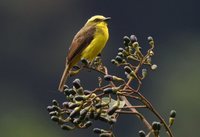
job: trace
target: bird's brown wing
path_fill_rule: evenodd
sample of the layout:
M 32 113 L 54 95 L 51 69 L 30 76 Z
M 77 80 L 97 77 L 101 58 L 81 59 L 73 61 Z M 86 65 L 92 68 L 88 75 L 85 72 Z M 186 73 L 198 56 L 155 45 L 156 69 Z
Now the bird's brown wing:
M 73 40 L 70 48 L 68 54 L 67 58 L 67 62 L 66 67 L 64 71 L 61 79 L 60 82 L 58 89 L 59 91 L 63 92 L 64 88 L 64 85 L 66 81 L 69 76 L 69 72 L 72 66 L 71 67 L 71 63 L 72 63 L 74 58 L 82 52 L 90 43 L 93 39 L 94 38 L 94 34 L 96 29 L 95 30 L 95 26 L 84 26 L 75 36 Z
M 93 39 L 94 38 L 94 34 L 96 29 L 95 26 L 84 26 L 75 36 L 71 44 L 71 46 L 69 50 L 67 58 L 68 63 L 69 65 L 71 61 L 86 48 L 90 43 Z

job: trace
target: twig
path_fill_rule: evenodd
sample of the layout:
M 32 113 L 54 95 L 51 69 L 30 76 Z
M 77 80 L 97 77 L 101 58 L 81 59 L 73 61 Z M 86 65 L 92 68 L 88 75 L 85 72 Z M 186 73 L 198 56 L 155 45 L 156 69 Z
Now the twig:
M 141 93 L 137 92 L 137 93 L 142 99 L 142 100 L 146 101 L 144 103 L 148 106 L 149 110 L 151 110 L 158 118 L 161 122 L 161 124 L 162 122 L 166 130 L 169 134 L 170 137 L 174 137 L 170 129 L 166 123 L 165 121 L 155 109 L 151 104 Z
M 147 108 L 146 105 L 139 105 L 135 106 L 125 106 L 122 108 L 118 108 L 120 109 L 133 108 Z

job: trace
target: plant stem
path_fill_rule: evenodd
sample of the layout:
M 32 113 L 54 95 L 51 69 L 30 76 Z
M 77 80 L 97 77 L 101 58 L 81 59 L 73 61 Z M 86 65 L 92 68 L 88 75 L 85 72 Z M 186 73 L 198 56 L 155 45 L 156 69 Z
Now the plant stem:
M 143 100 L 145 101 L 144 104 L 147 104 L 148 109 L 152 111 L 157 117 L 161 122 L 161 124 L 162 122 L 166 130 L 169 134 L 170 137 L 174 137 L 170 129 L 163 118 L 161 116 L 155 109 L 151 104 L 141 93 L 137 92 L 137 93 L 142 99 Z
M 136 114 L 137 117 L 140 118 L 147 128 L 150 130 L 152 129 L 151 125 L 149 123 L 142 114 L 140 114 L 135 108 L 131 108 L 129 109 L 133 112 L 132 113 Z M 121 100 L 125 101 L 125 103 L 127 106 L 131 106 L 132 105 L 127 99 L 125 96 L 119 96 Z
M 126 106 L 122 108 L 146 108 L 146 105 L 140 105 L 136 106 Z

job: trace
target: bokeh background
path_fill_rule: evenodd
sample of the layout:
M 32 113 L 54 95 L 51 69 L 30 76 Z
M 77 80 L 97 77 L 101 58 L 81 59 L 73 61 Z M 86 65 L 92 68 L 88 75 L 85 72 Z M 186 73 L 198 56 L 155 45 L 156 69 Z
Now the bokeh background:
M 63 131 L 54 123 L 50 119 L 45 107 L 50 104 L 52 99 L 56 99 L 61 102 L 65 99 L 57 90 L 58 83 L 60 79 L 64 66 L 65 58 L 68 48 L 75 33 L 81 28 L 88 18 L 96 14 L 100 14 L 113 17 L 109 24 L 110 32 L 110 39 L 105 49 L 102 54 L 103 60 L 109 67 L 111 75 L 117 73 L 121 69 L 117 69 L 109 62 L 116 54 L 118 48 L 122 46 L 122 36 L 135 34 L 143 47 L 147 45 L 147 38 L 149 35 L 153 36 L 156 43 L 155 54 L 153 60 L 158 66 L 157 70 L 149 74 L 148 78 L 144 80 L 143 87 L 141 92 L 148 97 L 158 111 L 167 119 L 171 109 L 177 110 L 177 118 L 173 131 L 176 137 L 199 136 L 200 108 L 200 104 L 199 100 L 200 94 L 200 60 L 200 9 L 198 0 L 169 0 L 165 1 L 153 0 L 102 0 L 100 1 L 88 0 L 2 0 L 0 2 L 0 113 L 0 137 L 78 137 L 98 136 L 92 133 L 92 128 L 85 130 L 78 130 L 70 132 Z M 130 116 L 121 116 L 116 126 L 117 136 L 136 137 L 138 130 L 143 129 L 143 125 L 137 118 Z M 80 76 L 85 87 L 92 89 L 98 80 L 86 71 Z M 91 79 L 85 78 L 86 73 Z M 100 122 L 97 126 L 101 127 Z

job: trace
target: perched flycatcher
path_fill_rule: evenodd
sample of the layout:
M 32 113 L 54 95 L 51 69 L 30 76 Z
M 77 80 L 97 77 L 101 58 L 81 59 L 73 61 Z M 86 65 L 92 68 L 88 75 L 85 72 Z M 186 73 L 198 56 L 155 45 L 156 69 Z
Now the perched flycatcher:
M 64 85 L 69 75 L 69 71 L 71 70 L 73 66 L 77 64 L 80 60 L 85 59 L 91 61 L 100 53 L 105 46 L 106 43 L 109 37 L 109 34 L 107 25 L 107 21 L 111 19 L 110 17 L 105 17 L 100 15 L 96 15 L 92 17 L 86 22 L 86 23 L 74 37 L 66 59 L 66 65 L 59 85 L 58 90 L 62 92 L 63 91 Z

